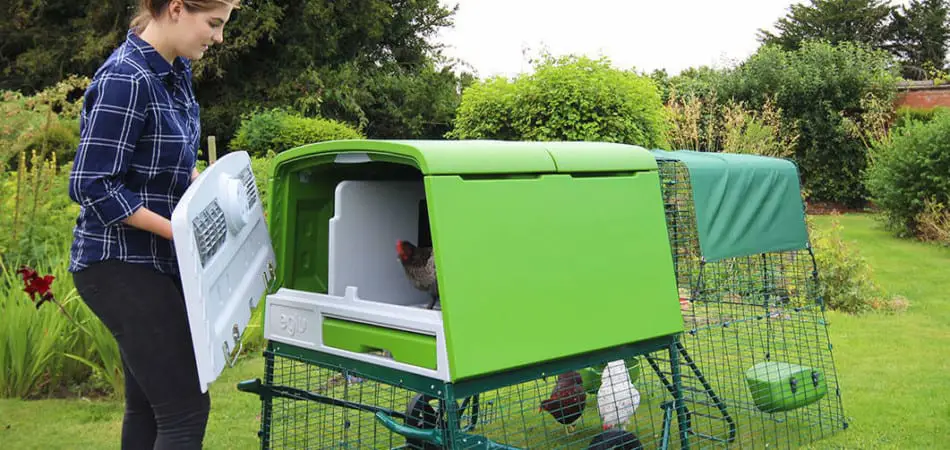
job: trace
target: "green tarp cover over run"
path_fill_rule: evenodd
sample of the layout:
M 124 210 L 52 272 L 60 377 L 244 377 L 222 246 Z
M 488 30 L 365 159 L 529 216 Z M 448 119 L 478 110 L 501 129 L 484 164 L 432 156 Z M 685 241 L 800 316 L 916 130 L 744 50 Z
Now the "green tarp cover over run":
M 805 249 L 808 239 L 797 168 L 792 162 L 783 159 L 749 155 L 689 151 L 683 150 L 673 151 L 651 150 L 655 158 L 679 160 L 685 164 L 690 174 L 700 247 L 704 257 L 708 261 L 770 252 Z

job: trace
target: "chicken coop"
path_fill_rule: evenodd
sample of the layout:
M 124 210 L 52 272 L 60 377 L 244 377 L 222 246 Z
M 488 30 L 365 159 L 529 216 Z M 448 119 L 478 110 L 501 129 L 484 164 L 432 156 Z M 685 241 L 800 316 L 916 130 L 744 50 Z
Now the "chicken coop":
M 237 387 L 261 397 L 261 448 L 436 449 L 626 449 L 789 446 L 816 440 L 846 427 L 798 187 L 797 169 L 787 161 L 749 156 L 650 151 L 631 145 L 580 142 L 417 141 L 352 140 L 317 143 L 282 152 L 275 161 L 269 182 L 268 231 L 271 268 L 262 278 L 270 287 L 264 304 L 265 374 Z M 397 255 L 397 240 L 432 249 L 440 307 L 429 310 L 429 293 L 414 287 Z M 236 202 L 262 214 L 253 184 L 241 183 L 248 191 Z M 228 159 L 248 164 L 247 154 L 231 153 L 210 168 Z M 237 336 L 242 320 L 220 322 Z M 226 332 L 224 338 L 223 360 L 230 361 Z M 256 305 L 245 293 L 243 310 Z

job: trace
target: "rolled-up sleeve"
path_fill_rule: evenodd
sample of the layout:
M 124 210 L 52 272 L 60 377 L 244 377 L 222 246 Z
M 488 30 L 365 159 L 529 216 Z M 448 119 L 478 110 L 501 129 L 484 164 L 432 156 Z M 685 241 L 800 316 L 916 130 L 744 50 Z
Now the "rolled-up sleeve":
M 70 176 L 69 194 L 72 199 L 84 207 L 90 209 L 105 226 L 110 226 L 132 215 L 144 203 L 139 195 L 128 188 L 123 181 L 145 123 L 145 107 L 148 95 L 140 89 L 140 84 L 135 75 L 113 73 L 105 75 L 86 92 L 83 109 L 83 124 L 80 135 L 80 140 Z

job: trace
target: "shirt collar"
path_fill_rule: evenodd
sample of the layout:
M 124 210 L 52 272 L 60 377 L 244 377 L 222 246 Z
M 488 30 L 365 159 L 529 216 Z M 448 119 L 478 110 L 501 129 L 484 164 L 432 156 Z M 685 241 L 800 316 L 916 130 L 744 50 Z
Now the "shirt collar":
M 145 41 L 137 35 L 130 29 L 127 33 L 127 41 L 132 49 L 142 57 L 156 75 L 165 82 L 172 82 L 181 77 L 185 67 L 185 64 L 181 57 L 176 57 L 174 61 L 174 66 L 164 59 L 152 45 Z

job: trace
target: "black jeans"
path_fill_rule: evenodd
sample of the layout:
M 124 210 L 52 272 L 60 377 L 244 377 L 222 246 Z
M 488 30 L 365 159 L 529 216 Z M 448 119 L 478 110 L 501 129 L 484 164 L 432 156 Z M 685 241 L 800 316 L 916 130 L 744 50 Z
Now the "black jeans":
M 145 266 L 112 260 L 93 265 L 72 275 L 80 297 L 109 329 L 117 341 L 123 362 L 125 377 L 125 412 L 122 431 L 122 449 L 201 449 L 210 408 L 210 396 L 200 391 L 190 332 L 180 280 L 176 277 L 164 274 Z

